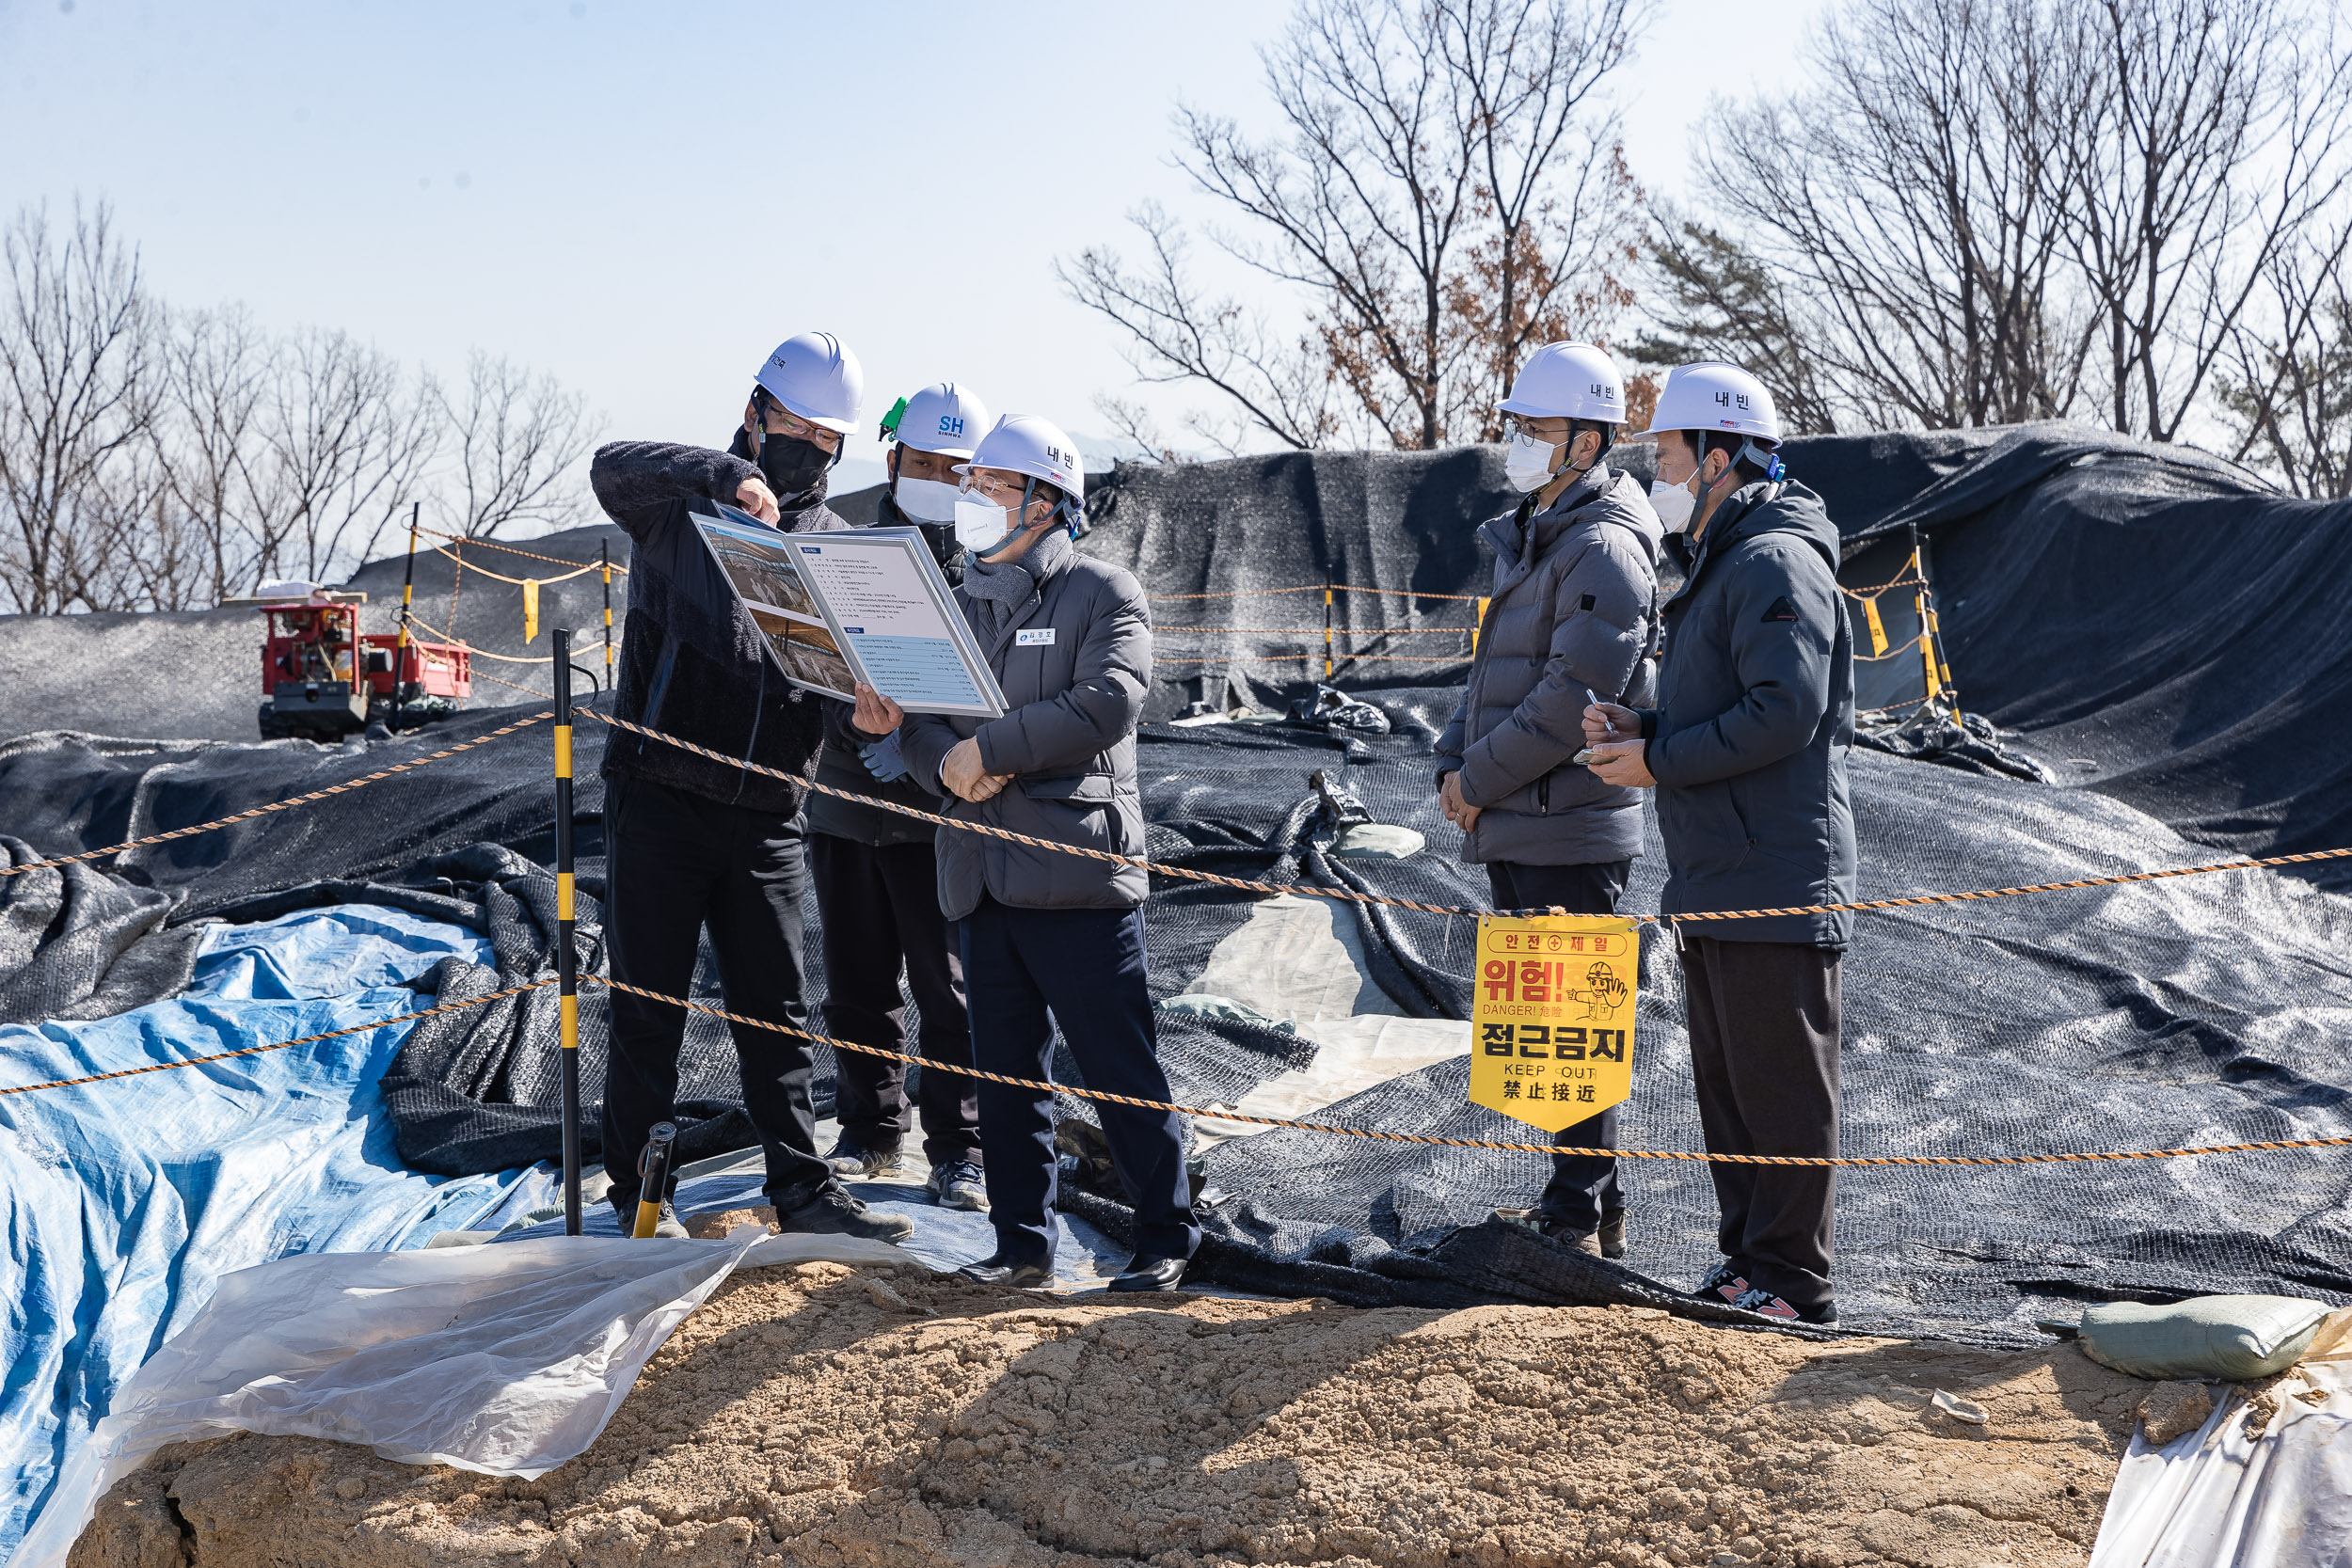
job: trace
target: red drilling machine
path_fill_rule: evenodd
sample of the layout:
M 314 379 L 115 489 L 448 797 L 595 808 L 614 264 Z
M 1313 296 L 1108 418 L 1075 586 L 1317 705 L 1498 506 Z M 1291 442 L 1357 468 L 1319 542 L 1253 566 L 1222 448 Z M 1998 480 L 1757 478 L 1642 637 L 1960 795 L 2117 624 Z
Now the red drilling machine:
M 314 593 L 301 599 L 263 603 L 261 608 L 265 626 L 259 726 L 262 739 L 295 737 L 330 742 L 377 724 L 389 731 L 411 729 L 453 716 L 471 694 L 469 649 L 410 639 L 404 645 L 401 633 L 359 634 L 357 604 L 339 596 Z

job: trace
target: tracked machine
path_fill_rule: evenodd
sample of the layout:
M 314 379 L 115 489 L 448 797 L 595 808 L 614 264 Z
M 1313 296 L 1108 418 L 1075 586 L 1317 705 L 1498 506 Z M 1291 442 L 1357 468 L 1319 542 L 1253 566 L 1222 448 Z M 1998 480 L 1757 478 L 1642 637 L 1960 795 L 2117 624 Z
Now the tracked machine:
M 360 634 L 356 598 L 311 591 L 301 596 L 266 600 L 259 607 L 265 625 L 259 726 L 261 737 L 334 741 L 373 727 L 393 732 L 420 727 L 454 715 L 470 695 L 469 649 L 408 638 L 403 633 Z

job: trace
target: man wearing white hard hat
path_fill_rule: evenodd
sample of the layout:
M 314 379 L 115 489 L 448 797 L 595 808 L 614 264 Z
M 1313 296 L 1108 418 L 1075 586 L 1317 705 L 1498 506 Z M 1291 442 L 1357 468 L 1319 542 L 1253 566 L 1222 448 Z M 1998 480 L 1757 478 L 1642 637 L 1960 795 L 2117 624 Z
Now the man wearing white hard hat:
M 1152 637 L 1144 593 L 1133 576 L 1074 548 L 1085 499 L 1082 458 L 1058 428 L 1032 415 L 1002 419 L 961 468 L 969 488 L 958 509 L 958 531 L 969 553 L 958 600 L 1003 689 L 1009 711 L 993 721 L 915 715 L 899 729 L 902 756 L 916 778 L 953 798 L 948 815 L 1036 838 L 1140 860 L 1146 848 L 1134 742 L 1151 676 Z M 937 838 L 941 910 L 957 922 L 977 1066 L 1028 1081 L 1047 1079 L 1056 1022 L 1089 1088 L 1156 1101 L 1168 1100 L 1147 986 L 1143 869 L 943 827 Z M 1057 1154 L 1051 1094 L 984 1081 L 978 1096 L 994 1253 L 962 1271 L 986 1283 L 1039 1287 L 1054 1278 Z M 1135 1255 L 1111 1290 L 1173 1291 L 1200 1238 L 1192 1219 L 1180 1122 L 1174 1114 L 1101 1102 L 1098 1117 L 1136 1217 Z
M 1654 711 L 1597 703 L 1583 717 L 1598 776 L 1616 784 L 1654 787 L 1669 872 L 1661 908 L 1671 917 L 1748 909 L 1796 910 L 1853 900 L 1857 856 L 1846 771 L 1854 725 L 1851 628 L 1836 578 L 1841 538 L 1817 493 L 1784 475 L 1773 400 L 1755 376 L 1711 361 L 1672 371 L 1651 420 L 1659 447 L 1652 500 L 1687 580 L 1662 609 L 1664 649 Z M 1726 1153 L 1822 1158 L 1837 1154 L 1840 956 L 1851 940 L 1850 912 L 1674 922 L 1684 970 L 1695 1086 L 1708 1149 Z M 1834 1173 L 1830 1168 L 1709 1164 L 1719 1197 L 1721 1259 L 1697 1291 L 1771 1317 L 1833 1323 Z
M 590 479 L 600 504 L 633 541 L 615 716 L 736 759 L 722 762 L 637 735 L 615 733 L 604 746 L 606 880 L 602 922 L 613 980 L 672 997 L 688 996 L 706 929 L 728 1011 L 797 1029 L 808 1028 L 801 898 L 805 872 L 803 785 L 824 735 L 820 700 L 790 686 L 768 664 L 763 635 L 749 620 L 689 518 L 727 502 L 787 532 L 842 527 L 824 500 L 827 475 L 857 418 L 863 376 L 855 357 L 831 334 L 808 332 L 785 341 L 765 362 L 725 451 L 661 442 L 613 442 L 595 453 Z M 872 1212 L 846 1191 L 814 1145 L 811 1046 L 799 1037 L 747 1026 L 734 1032 L 746 1114 L 766 1155 L 766 1192 L 783 1229 L 898 1240 L 913 1230 L 907 1220 Z M 639 1157 L 656 1122 L 679 1123 L 681 1161 L 729 1149 L 727 1117 L 681 1116 L 676 1097 L 685 1013 L 676 1005 L 613 990 L 600 1141 L 614 1207 L 625 1217 L 637 1209 Z M 660 1234 L 685 1234 L 663 1193 Z
M 1479 530 L 1496 555 L 1494 580 L 1462 702 L 1436 747 L 1441 810 L 1465 832 L 1464 859 L 1486 867 L 1497 909 L 1558 908 L 1571 913 L 1613 914 L 1643 842 L 1640 792 L 1596 777 L 1578 764 L 1583 710 L 1597 699 L 1639 709 L 1650 705 L 1654 685 L 1656 559 L 1662 532 L 1637 480 L 1601 463 L 1625 418 L 1622 378 L 1607 353 L 1592 345 L 1558 342 L 1534 352 L 1500 406 L 1508 419 L 1507 479 L 1526 499 Z M 1626 1210 L 1613 1158 L 1561 1154 L 1536 1210 L 1500 1212 L 1597 1256 L 1622 1256 Z M 1555 1141 L 1576 1148 L 1613 1148 L 1617 1116 L 1613 1109 L 1566 1128 Z
M 907 816 L 818 793 L 808 804 L 809 863 L 823 920 L 827 1032 L 842 1040 L 897 1053 L 908 1047 L 901 974 L 920 1019 L 918 1053 L 926 1061 L 969 1068 L 973 1058 L 961 958 L 938 900 L 933 829 Z M 956 466 L 970 459 L 988 420 L 985 408 L 969 388 L 942 381 L 899 401 L 882 422 L 889 479 L 875 525 L 920 530 L 951 583 L 962 577 L 962 547 L 954 535 L 954 508 L 961 490 Z M 875 1178 L 896 1170 L 917 1107 L 908 1102 L 905 1064 L 885 1057 L 841 1052 L 837 1057 L 835 1112 L 842 1132 L 827 1161 L 843 1178 Z M 935 813 L 941 801 L 913 779 L 900 757 L 896 727 L 875 693 L 863 709 L 869 729 L 847 703 L 826 701 L 826 743 L 816 776 L 820 784 Z M 975 1078 L 928 1069 L 917 1076 L 929 1190 L 946 1207 L 986 1210 Z

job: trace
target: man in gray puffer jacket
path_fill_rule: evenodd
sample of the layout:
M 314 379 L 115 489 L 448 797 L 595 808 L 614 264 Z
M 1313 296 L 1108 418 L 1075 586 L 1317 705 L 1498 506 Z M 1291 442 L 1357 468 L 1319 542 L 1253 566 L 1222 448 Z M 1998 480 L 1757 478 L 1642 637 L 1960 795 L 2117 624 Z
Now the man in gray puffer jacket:
M 1597 774 L 1620 784 L 1654 787 L 1669 872 L 1661 901 L 1667 915 L 1760 909 L 1808 910 L 1855 899 L 1857 855 L 1847 775 L 1854 716 L 1851 628 L 1836 576 L 1841 538 L 1817 493 L 1781 475 L 1777 417 L 1765 388 L 1736 367 L 1708 362 L 1676 369 L 1660 395 L 1654 508 L 1671 532 L 1689 531 L 1685 584 L 1663 608 L 1664 647 L 1658 707 L 1646 714 L 1597 704 L 1585 720 Z M 1696 1095 L 1708 1150 L 1742 1155 L 1828 1157 L 1837 1154 L 1841 954 L 1851 939 L 1851 913 L 1837 911 L 1677 924 Z M 1833 1323 L 1834 1169 L 1714 1164 L 1723 1258 L 1696 1291 L 1771 1317 Z
M 1464 699 L 1436 746 L 1441 807 L 1466 832 L 1464 859 L 1486 866 L 1497 909 L 1558 908 L 1572 913 L 1613 913 L 1643 841 L 1640 792 L 1600 781 L 1572 760 L 1584 744 L 1581 715 L 1595 698 L 1643 709 L 1651 704 L 1659 525 L 1637 482 L 1600 464 L 1623 417 L 1622 383 L 1613 363 L 1597 347 L 1555 342 L 1532 355 L 1502 407 L 1515 425 L 1505 470 L 1516 486 L 1533 492 L 1512 514 L 1487 521 L 1479 532 L 1496 550 L 1496 573 Z M 1613 1158 L 1561 1154 L 1532 1224 L 1597 1256 L 1623 1255 L 1625 1208 Z M 1615 1108 L 1563 1130 L 1557 1141 L 1581 1148 L 1614 1147 Z

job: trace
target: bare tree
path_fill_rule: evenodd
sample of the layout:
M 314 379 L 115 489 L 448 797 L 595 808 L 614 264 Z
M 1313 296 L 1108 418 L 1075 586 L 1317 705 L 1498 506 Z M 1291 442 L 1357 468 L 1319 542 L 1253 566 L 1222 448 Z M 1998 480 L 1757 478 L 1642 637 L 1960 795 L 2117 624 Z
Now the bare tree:
M 571 522 L 582 509 L 577 467 L 593 439 L 582 396 L 564 389 L 550 374 L 533 374 L 510 360 L 477 351 L 470 358 L 465 390 L 455 398 L 435 387 L 428 391 L 447 423 L 445 446 L 454 464 L 448 480 L 453 494 L 443 498 L 440 510 L 464 535 L 488 537 L 510 526 L 532 523 L 553 528 Z
M 2352 224 L 2340 223 L 2274 260 L 2265 278 L 2265 327 L 2242 320 L 2232 341 L 2230 362 L 2219 373 L 2218 399 L 2238 437 L 2234 458 L 2252 461 L 2273 473 L 2294 495 L 2338 500 L 2352 496 Z
M 2096 312 L 2106 415 L 2116 429 L 2172 441 L 2204 392 L 2265 276 L 2307 226 L 2344 191 L 2346 115 L 2352 112 L 2352 56 L 2338 49 L 2335 32 L 2299 6 L 2265 0 L 2075 0 L 2063 10 L 2053 52 L 2074 67 L 2076 98 L 2090 107 L 2082 148 L 2056 186 L 2080 278 Z
M 1298 450 L 1320 446 L 1338 427 L 1329 404 L 1333 379 L 1309 337 L 1287 342 L 1270 330 L 1262 315 L 1232 298 L 1202 299 L 1185 270 L 1186 239 L 1157 203 L 1146 203 L 1128 215 L 1149 241 L 1149 270 L 1132 273 L 1114 251 L 1089 246 L 1069 264 L 1057 260 L 1055 273 L 1068 293 L 1111 319 L 1130 335 L 1125 354 L 1138 379 L 1151 384 L 1197 379 L 1223 392 L 1241 412 L 1230 421 L 1194 413 L 1187 425 L 1223 451 L 1236 451 L 1253 428 Z M 1142 436 L 1140 410 L 1113 399 L 1104 411 L 1125 427 L 1127 435 L 1157 447 L 1156 436 Z
M 1501 438 L 1494 404 L 1505 397 L 1524 354 L 1542 343 L 1574 336 L 1597 338 L 1635 297 L 1626 283 L 1640 257 L 1642 194 L 1626 163 L 1614 117 L 1593 114 L 1596 94 L 1634 40 L 1626 0 L 1580 5 L 1515 5 L 1482 0 L 1437 11 L 1447 68 L 1468 92 L 1480 203 L 1492 227 L 1474 245 L 1469 277 L 1454 289 L 1454 315 L 1492 356 L 1486 378 L 1469 380 L 1453 420 L 1475 419 L 1483 440 Z
M 1841 413 L 1867 425 L 1970 425 L 2063 416 L 2075 404 L 2087 331 L 2065 309 L 2066 234 L 2051 168 L 2081 154 L 2085 125 L 2052 66 L 2036 0 L 1855 0 L 1822 24 L 1811 43 L 1816 86 L 1791 96 L 1714 108 L 1697 166 L 1710 203 L 1727 216 L 1762 276 L 1739 282 L 1766 318 L 1731 336 L 1801 341 L 1815 392 L 1832 388 L 1822 424 Z M 1668 230 L 1663 259 L 1669 271 L 1706 263 L 1707 240 Z
M 174 500 L 204 539 L 211 570 L 211 597 L 249 591 L 262 578 L 275 573 L 281 540 L 291 522 L 274 515 L 261 418 L 275 372 L 277 344 L 261 331 L 243 306 L 219 309 L 170 312 L 159 356 L 160 411 L 147 425 Z
M 1490 433 L 1488 408 L 1529 344 L 1579 326 L 1596 337 L 1629 298 L 1621 280 L 1634 238 L 1633 184 L 1595 94 L 1630 45 L 1638 0 L 1301 0 L 1287 34 L 1261 54 L 1265 85 L 1286 124 L 1278 140 L 1254 141 L 1231 118 L 1180 106 L 1178 165 L 1227 213 L 1245 220 L 1241 234 L 1212 231 L 1222 249 L 1261 275 L 1298 288 L 1307 306 L 1306 330 L 1295 338 L 1230 300 L 1203 301 L 1184 276 L 1181 237 L 1156 209 L 1135 214 L 1152 242 L 1153 265 L 1132 276 L 1112 252 L 1092 248 L 1061 273 L 1067 290 L 1129 331 L 1145 379 L 1206 381 L 1234 403 L 1243 424 L 1294 446 L 1319 445 L 1343 430 L 1375 431 L 1395 446 L 1421 448 Z M 1327 399 L 1343 388 L 1353 412 L 1335 416 Z
M 297 333 L 280 346 L 262 423 L 270 459 L 273 510 L 283 519 L 284 534 L 310 580 L 323 580 L 373 556 L 391 518 L 414 494 L 437 445 L 439 407 L 426 382 L 409 388 L 396 360 L 337 331 L 312 329 Z
M 77 206 L 70 230 L 53 233 L 44 208 L 22 209 L 0 233 L 8 293 L 0 303 L 0 506 L 6 509 L 6 537 L 0 540 L 0 580 L 19 611 L 54 613 L 78 604 L 106 609 L 90 594 L 103 563 L 115 509 L 100 505 L 108 468 L 142 434 L 138 397 L 149 362 L 152 322 L 135 254 L 115 237 L 110 210 L 103 204 L 87 214 Z

